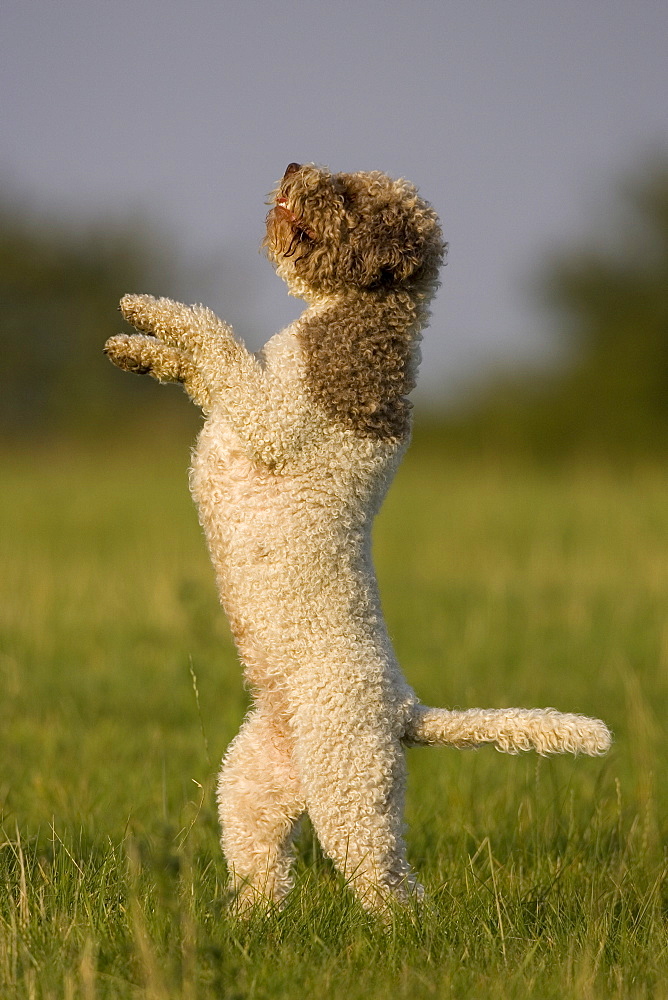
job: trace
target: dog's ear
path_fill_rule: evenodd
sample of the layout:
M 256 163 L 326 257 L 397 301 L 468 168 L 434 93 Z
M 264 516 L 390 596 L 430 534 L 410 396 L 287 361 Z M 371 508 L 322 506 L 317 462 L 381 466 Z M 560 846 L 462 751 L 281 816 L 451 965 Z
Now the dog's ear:
M 372 215 L 362 220 L 349 231 L 349 239 L 342 251 L 342 266 L 350 283 L 362 288 L 391 287 L 402 284 L 423 266 L 430 242 L 427 236 L 409 215 L 398 206 L 390 204 L 377 211 Z

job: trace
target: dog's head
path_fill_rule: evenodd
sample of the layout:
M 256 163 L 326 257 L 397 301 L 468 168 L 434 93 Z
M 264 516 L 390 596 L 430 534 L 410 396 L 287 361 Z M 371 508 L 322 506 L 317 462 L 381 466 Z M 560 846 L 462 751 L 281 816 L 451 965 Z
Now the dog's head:
M 267 233 L 263 245 L 292 294 L 310 300 L 351 290 L 404 289 L 422 297 L 430 297 L 436 287 L 438 271 L 446 249 L 436 213 L 418 194 L 414 186 L 404 180 L 393 180 L 380 172 L 332 173 L 324 167 L 291 163 L 273 194 L 273 206 L 267 217 Z

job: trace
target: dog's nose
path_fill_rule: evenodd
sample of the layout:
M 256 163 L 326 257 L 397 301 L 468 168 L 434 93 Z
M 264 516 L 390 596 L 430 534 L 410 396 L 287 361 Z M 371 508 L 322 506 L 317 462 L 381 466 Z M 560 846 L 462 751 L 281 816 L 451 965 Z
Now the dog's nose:
M 286 178 L 297 171 L 301 168 L 301 164 L 295 162 L 291 162 L 287 167 L 284 174 L 284 178 Z

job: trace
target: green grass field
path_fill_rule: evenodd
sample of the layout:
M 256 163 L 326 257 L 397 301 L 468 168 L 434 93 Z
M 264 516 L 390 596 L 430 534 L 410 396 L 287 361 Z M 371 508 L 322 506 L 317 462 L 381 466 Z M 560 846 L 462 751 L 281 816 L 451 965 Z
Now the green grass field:
M 2 567 L 0 617 L 0 998 L 185 998 L 447 998 L 571 1000 L 668 997 L 666 816 L 668 797 L 664 720 L 668 710 L 668 471 L 657 466 L 616 473 L 594 465 L 551 471 L 504 463 L 453 460 L 417 447 L 405 462 L 377 526 L 376 559 L 388 620 L 404 670 L 425 702 L 451 706 L 547 705 L 602 716 L 615 731 L 615 747 L 605 759 L 505 757 L 493 751 L 412 750 L 408 808 L 410 854 L 430 892 L 420 916 L 397 914 L 388 928 L 376 925 L 352 901 L 305 826 L 300 839 L 299 886 L 282 913 L 241 925 L 228 915 L 214 801 L 216 763 L 240 723 L 247 701 L 186 483 L 187 446 L 154 455 L 149 437 L 144 447 L 94 458 L 68 451 L 3 459 L 0 534 Z

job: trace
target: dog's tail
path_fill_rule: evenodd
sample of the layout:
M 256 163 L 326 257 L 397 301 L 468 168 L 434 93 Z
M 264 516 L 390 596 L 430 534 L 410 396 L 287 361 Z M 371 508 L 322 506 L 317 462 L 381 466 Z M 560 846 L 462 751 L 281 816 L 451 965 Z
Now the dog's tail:
M 580 715 L 560 713 L 554 709 L 473 709 L 462 711 L 432 708 L 418 704 L 414 706 L 404 737 L 405 742 L 410 745 L 442 745 L 463 748 L 469 748 L 491 743 L 500 751 L 512 754 L 533 749 L 542 755 L 567 752 L 587 754 L 593 756 L 604 754 L 611 746 L 612 736 L 606 725 L 600 720 Z

